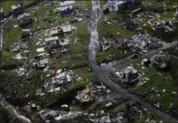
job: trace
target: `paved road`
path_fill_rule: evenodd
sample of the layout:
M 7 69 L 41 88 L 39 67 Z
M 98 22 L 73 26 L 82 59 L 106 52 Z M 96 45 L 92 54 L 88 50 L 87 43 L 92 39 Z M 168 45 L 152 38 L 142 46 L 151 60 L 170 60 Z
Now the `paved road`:
M 161 111 L 156 107 L 148 103 L 143 101 L 142 99 L 135 95 L 122 88 L 116 84 L 111 80 L 109 79 L 108 74 L 109 74 L 108 71 L 97 65 L 96 59 L 96 55 L 99 48 L 98 36 L 97 27 L 97 21 L 100 19 L 101 15 L 100 5 L 99 0 L 92 0 L 92 7 L 91 16 L 89 20 L 89 28 L 88 26 L 90 33 L 90 41 L 88 47 L 88 53 L 89 63 L 92 70 L 93 70 L 100 81 L 100 82 L 104 83 L 107 87 L 116 92 L 120 94 L 124 97 L 125 97 L 142 105 L 148 109 L 150 111 L 163 119 L 164 119 L 172 123 L 173 122 L 178 122 L 177 120 L 165 113 Z
M 149 58 L 163 50 L 165 50 L 171 47 L 173 47 L 177 45 L 177 41 L 175 41 L 171 43 L 162 42 L 163 47 L 160 48 L 155 50 L 150 51 L 141 56 L 137 59 L 126 58 L 121 60 L 117 60 L 109 63 L 108 65 L 107 63 L 107 67 L 111 68 L 113 71 L 117 71 L 116 70 L 124 68 L 134 62 L 139 61 L 145 58 L 149 59 Z

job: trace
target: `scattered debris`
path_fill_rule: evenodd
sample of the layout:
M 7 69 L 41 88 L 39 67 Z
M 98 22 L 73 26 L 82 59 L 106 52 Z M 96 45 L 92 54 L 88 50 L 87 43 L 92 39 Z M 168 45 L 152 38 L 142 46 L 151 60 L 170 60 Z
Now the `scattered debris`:
M 85 88 L 87 89 L 82 90 L 84 91 L 78 92 L 78 94 L 75 98 L 82 103 L 89 102 L 93 100 L 91 93 L 89 88 Z
M 121 71 L 120 72 L 116 72 L 116 75 L 120 77 L 118 78 L 121 78 L 123 82 L 123 83 L 128 84 L 134 84 L 140 81 L 142 77 L 143 74 L 140 73 L 135 69 L 131 66 L 129 66 L 127 67 Z
M 28 24 L 32 24 L 33 20 L 32 15 L 29 13 L 24 13 L 20 15 L 19 15 L 17 19 L 18 21 L 18 25 L 22 27 L 23 26 L 27 26 Z
M 169 57 L 167 55 L 163 54 L 158 54 L 160 55 L 154 55 L 151 59 L 151 65 L 156 68 L 164 70 L 169 67 Z

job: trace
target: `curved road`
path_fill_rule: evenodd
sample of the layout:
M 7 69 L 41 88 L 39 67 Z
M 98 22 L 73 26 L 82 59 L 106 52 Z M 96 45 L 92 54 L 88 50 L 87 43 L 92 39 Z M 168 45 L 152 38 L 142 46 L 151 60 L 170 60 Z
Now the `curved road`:
M 142 105 L 150 111 L 163 119 L 164 119 L 172 123 L 178 122 L 177 120 L 165 113 L 161 111 L 156 107 L 148 103 L 143 101 L 142 99 L 137 96 L 136 96 L 128 91 L 122 88 L 116 84 L 111 80 L 109 79 L 108 74 L 109 74 L 108 71 L 97 65 L 96 58 L 97 51 L 99 50 L 98 34 L 97 29 L 97 21 L 100 19 L 101 15 L 100 3 L 99 0 L 92 0 L 92 6 L 91 17 L 90 17 L 88 26 L 90 33 L 90 41 L 88 47 L 88 53 L 89 63 L 92 70 L 93 70 L 100 81 L 101 82 L 102 82 L 108 87 L 112 90 L 116 92 L 121 94 L 122 96 L 127 98 L 138 103 Z

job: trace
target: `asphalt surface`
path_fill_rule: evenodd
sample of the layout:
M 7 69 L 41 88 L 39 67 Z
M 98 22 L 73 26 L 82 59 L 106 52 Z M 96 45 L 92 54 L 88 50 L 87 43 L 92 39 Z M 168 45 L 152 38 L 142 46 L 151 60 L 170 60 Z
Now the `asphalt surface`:
M 97 21 L 100 19 L 101 15 L 100 3 L 99 0 L 92 0 L 92 8 L 91 15 L 89 19 L 88 26 L 89 24 L 88 28 L 90 32 L 90 41 L 88 47 L 88 52 L 89 64 L 91 68 L 96 75 L 100 81 L 100 82 L 104 83 L 107 87 L 116 92 L 120 94 L 124 97 L 136 102 L 142 105 L 150 111 L 163 119 L 167 120 L 168 122 L 173 123 L 178 122 L 176 119 L 165 113 L 161 111 L 156 107 L 142 100 L 142 99 L 135 95 L 131 93 L 127 90 L 122 88 L 118 85 L 116 84 L 111 80 L 110 80 L 108 76 L 110 71 L 109 72 L 101 67 L 97 65 L 96 59 L 96 55 L 99 49 L 98 35 L 97 28 Z
M 116 70 L 124 68 L 134 62 L 139 61 L 145 58 L 149 59 L 154 55 L 159 53 L 160 51 L 165 50 L 171 47 L 173 47 L 177 45 L 177 41 L 175 41 L 171 43 L 162 42 L 162 45 L 164 45 L 160 48 L 153 50 L 149 51 L 138 58 L 136 59 L 126 58 L 124 59 L 111 62 L 108 64 L 107 63 L 107 67 L 111 68 L 113 71 L 118 71 Z

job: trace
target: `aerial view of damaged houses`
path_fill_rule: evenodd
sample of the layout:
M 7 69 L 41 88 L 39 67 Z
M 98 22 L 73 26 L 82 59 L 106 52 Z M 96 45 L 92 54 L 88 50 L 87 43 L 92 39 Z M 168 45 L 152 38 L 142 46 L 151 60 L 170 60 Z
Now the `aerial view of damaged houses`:
M 0 0 L 0 123 L 178 123 L 178 0 Z

